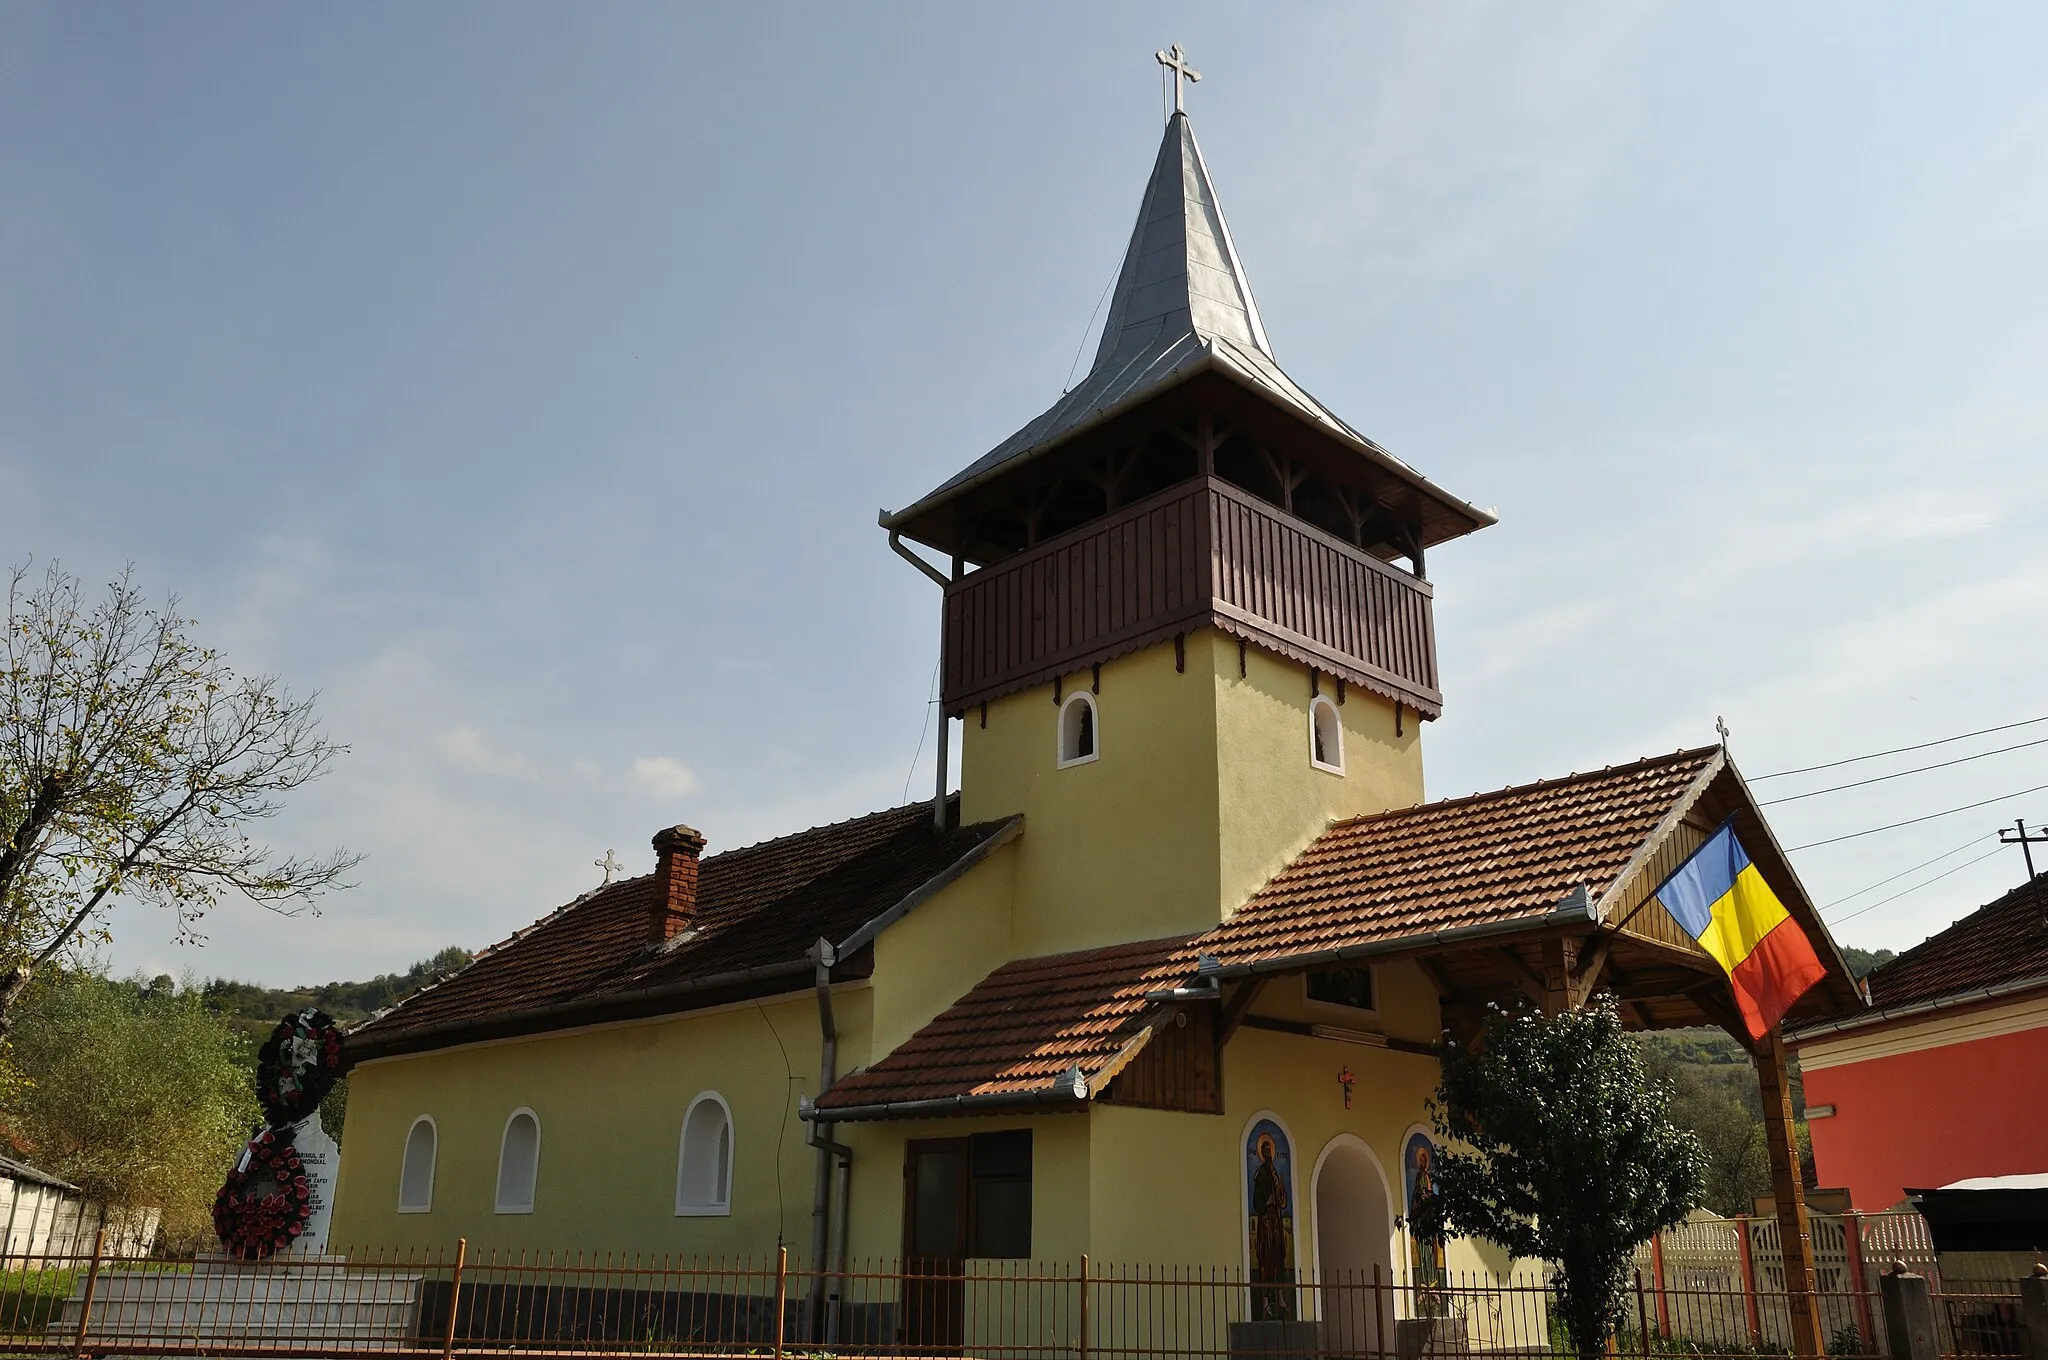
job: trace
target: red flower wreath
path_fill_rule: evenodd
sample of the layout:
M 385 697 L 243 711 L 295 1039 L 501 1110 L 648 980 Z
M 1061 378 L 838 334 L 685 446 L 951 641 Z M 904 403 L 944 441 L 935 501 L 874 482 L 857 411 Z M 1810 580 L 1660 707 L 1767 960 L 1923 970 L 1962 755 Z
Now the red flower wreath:
M 217 1196 L 212 1217 L 225 1251 L 241 1259 L 259 1259 L 283 1249 L 304 1232 L 311 1217 L 311 1189 L 300 1157 L 291 1140 L 266 1127 L 252 1139 Z

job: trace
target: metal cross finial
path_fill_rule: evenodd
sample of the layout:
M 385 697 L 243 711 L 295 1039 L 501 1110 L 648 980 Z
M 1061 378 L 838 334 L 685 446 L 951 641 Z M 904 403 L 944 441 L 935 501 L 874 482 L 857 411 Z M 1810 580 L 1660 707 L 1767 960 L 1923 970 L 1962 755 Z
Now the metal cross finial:
M 1715 727 L 1720 739 L 1721 745 L 1725 748 L 1728 744 L 1730 733 L 1724 717 L 1717 715 Z
M 1184 82 L 1199 82 L 1202 78 L 1201 73 L 1188 65 L 1183 48 L 1176 42 L 1169 49 L 1155 53 L 1155 58 L 1160 65 L 1174 71 L 1174 112 L 1184 113 Z
M 615 875 L 622 871 L 625 866 L 617 860 L 613 850 L 609 849 L 601 860 L 593 861 L 594 866 L 600 868 L 603 874 L 603 879 L 600 886 L 608 886 L 613 880 Z

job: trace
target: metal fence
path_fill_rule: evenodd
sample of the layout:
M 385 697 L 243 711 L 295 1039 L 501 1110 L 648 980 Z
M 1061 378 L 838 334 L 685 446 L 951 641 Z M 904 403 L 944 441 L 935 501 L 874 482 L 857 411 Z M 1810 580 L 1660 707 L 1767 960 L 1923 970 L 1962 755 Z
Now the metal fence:
M 977 1355 L 1007 1360 L 1202 1357 L 1532 1357 L 1570 1354 L 1546 1287 L 1459 1274 L 1419 1291 L 1376 1272 L 1275 1284 L 1251 1282 L 1240 1269 L 986 1261 L 944 1263 L 859 1262 L 839 1272 L 812 1272 L 783 1254 L 749 1259 L 659 1258 L 579 1253 L 471 1254 L 461 1245 L 448 1252 L 237 1262 L 220 1258 L 132 1261 L 99 1254 L 0 1258 L 0 1352 L 98 1355 L 320 1356 L 650 1355 Z M 1637 1274 L 1628 1318 L 1612 1346 L 1618 1356 L 1707 1360 L 1786 1353 L 1770 1321 L 1790 1313 L 1781 1282 L 1756 1267 L 1729 1288 L 1684 1275 L 1671 1244 L 1659 1244 L 1665 1275 Z M 1939 1287 L 1935 1304 L 1944 1355 L 2017 1358 L 2027 1349 L 2016 1293 Z M 1831 1354 L 1884 1356 L 1883 1306 L 1875 1289 L 1823 1298 L 1824 1315 L 1855 1317 L 1854 1331 L 1831 1333 Z

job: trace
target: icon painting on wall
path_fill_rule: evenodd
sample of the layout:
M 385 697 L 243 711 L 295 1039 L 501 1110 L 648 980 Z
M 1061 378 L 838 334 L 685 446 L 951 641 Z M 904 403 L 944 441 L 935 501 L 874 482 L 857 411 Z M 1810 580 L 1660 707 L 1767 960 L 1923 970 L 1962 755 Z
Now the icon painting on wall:
M 1292 1321 L 1296 1319 L 1295 1254 L 1291 1150 L 1285 1133 L 1273 1119 L 1257 1119 L 1247 1134 L 1246 1162 L 1251 1302 L 1251 1316 L 1253 1321 Z
M 1411 1220 L 1419 1199 L 1431 1193 L 1435 1147 L 1428 1133 L 1417 1131 L 1410 1135 L 1403 1148 L 1402 1161 L 1406 1212 Z M 1420 1298 L 1441 1289 L 1445 1281 L 1446 1267 L 1444 1245 L 1441 1238 L 1423 1239 L 1410 1230 L 1410 1248 L 1411 1284 Z

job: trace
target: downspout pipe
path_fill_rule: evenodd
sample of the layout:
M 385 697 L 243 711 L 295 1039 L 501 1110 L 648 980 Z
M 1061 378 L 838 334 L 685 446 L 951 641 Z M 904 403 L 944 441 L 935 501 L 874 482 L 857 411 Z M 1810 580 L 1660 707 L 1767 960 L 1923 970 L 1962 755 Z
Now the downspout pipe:
M 935 830 L 943 834 L 947 830 L 946 807 L 946 789 L 949 759 L 949 720 L 941 697 L 937 746 L 935 788 L 932 805 Z M 890 548 L 944 590 L 949 583 L 948 577 L 904 544 L 898 530 L 890 529 L 887 536 Z M 944 612 L 942 603 L 942 626 L 941 655 L 944 648 Z M 886 525 L 887 511 L 880 516 Z
M 835 1158 L 839 1165 L 842 1204 L 840 1244 L 844 1243 L 846 1189 L 850 1187 L 851 1148 L 831 1139 L 826 1123 L 812 1119 L 806 1140 L 817 1152 L 813 1202 L 810 1267 L 813 1273 L 808 1332 L 814 1341 L 835 1340 L 837 1313 L 837 1261 L 828 1263 L 828 1251 L 832 1244 L 832 1183 Z M 829 940 L 820 937 L 806 954 L 813 967 L 821 1038 L 818 1092 L 829 1091 L 836 1079 L 838 1037 L 831 995 L 831 971 L 838 954 Z

